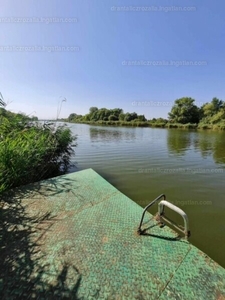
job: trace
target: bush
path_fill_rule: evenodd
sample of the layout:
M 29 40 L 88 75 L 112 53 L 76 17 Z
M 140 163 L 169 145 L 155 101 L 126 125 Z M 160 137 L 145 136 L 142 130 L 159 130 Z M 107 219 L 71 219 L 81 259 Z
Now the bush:
M 118 117 L 114 115 L 110 115 L 109 117 L 109 121 L 117 121 L 118 119 Z
M 69 129 L 64 126 L 59 126 L 59 127 L 43 124 L 19 121 L 15 118 L 8 120 L 7 118 L 1 117 L 0 122 L 0 193 L 8 189 L 18 186 L 37 181 L 63 174 L 66 172 L 70 164 L 70 158 L 73 152 L 72 145 L 74 140 Z

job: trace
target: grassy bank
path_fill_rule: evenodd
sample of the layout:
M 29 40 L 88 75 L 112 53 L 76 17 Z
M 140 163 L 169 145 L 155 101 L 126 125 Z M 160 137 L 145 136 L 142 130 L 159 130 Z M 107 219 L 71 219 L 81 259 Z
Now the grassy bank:
M 87 124 L 91 125 L 95 125 L 116 126 L 123 126 L 138 127 L 142 127 L 163 128 L 168 128 L 189 129 L 200 129 L 221 130 L 225 130 L 225 123 L 213 124 L 203 124 L 205 123 L 194 124 L 190 123 L 184 124 L 179 123 L 163 122 L 157 123 L 159 122 L 144 121 L 146 122 L 134 121 L 129 122 L 121 121 L 78 121 L 74 122 L 69 122 L 72 123 Z M 67 120 L 64 121 L 68 122 Z
M 36 122 L 32 122 L 25 118 L 22 119 L 15 115 L 8 118 L 4 116 L 0 116 L 0 193 L 12 188 L 33 182 L 52 177 L 65 173 L 70 165 L 70 158 L 73 152 L 72 148 L 72 144 L 74 140 L 69 129 L 64 126 L 57 127 L 52 125 L 42 124 Z

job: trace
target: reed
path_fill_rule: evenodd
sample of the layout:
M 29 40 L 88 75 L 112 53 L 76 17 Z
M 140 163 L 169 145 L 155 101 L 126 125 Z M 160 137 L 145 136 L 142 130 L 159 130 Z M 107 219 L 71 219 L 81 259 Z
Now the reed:
M 75 139 L 72 135 L 71 132 L 65 125 L 56 127 L 56 125 L 41 124 L 37 122 L 31 122 L 14 116 L 9 119 L 2 116 L 0 118 L 0 193 L 1 193 L 11 188 L 48 178 L 63 174 L 66 172 L 70 164 L 71 155 L 74 153 L 73 144 Z

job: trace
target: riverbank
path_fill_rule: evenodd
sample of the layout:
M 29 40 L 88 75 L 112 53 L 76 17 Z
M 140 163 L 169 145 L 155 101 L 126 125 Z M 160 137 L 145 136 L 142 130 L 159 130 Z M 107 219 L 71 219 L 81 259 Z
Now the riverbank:
M 72 123 L 82 124 L 106 126 L 118 126 L 125 127 L 123 126 L 132 127 L 140 127 L 161 128 L 168 128 L 189 129 L 198 129 L 207 130 L 205 129 L 212 130 L 225 130 L 225 124 L 221 123 L 222 124 L 205 124 L 201 123 L 197 124 L 187 123 L 188 124 L 174 123 L 167 122 L 163 123 L 157 123 L 146 121 L 147 122 L 133 121 L 129 122 L 121 121 L 79 121 L 73 122 L 66 120 L 64 120 L 65 122 Z

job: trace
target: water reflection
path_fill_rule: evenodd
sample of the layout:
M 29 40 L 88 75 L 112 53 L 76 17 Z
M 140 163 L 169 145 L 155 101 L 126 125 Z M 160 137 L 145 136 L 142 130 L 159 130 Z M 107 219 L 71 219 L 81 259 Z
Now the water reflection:
M 219 134 L 218 133 L 216 140 L 215 138 L 215 142 L 213 146 L 213 157 L 216 163 L 225 164 L 225 134 L 223 133 Z
M 208 131 L 204 132 L 196 132 L 194 142 L 194 148 L 201 153 L 202 157 L 205 158 L 212 156 L 215 162 L 221 164 L 225 164 L 225 133 L 223 132 L 213 132 Z
M 127 128 L 126 127 L 123 131 L 123 128 L 109 128 L 111 127 L 106 128 L 102 128 L 90 127 L 89 129 L 90 137 L 92 141 L 110 142 L 115 141 L 119 141 L 124 140 L 122 141 L 130 140 L 134 140 L 135 138 L 135 132 L 134 130 L 130 130 Z
M 196 152 L 199 152 L 203 158 L 208 158 L 209 156 L 213 157 L 215 163 L 225 164 L 225 132 L 199 131 L 194 132 L 178 130 L 177 129 L 173 130 L 169 129 L 167 137 L 167 145 L 169 152 L 174 154 L 185 155 L 187 150 L 191 148 L 194 148 Z
M 200 131 L 195 133 L 193 144 L 194 145 L 194 149 L 198 152 L 200 152 L 203 158 L 208 158 L 206 157 L 212 156 L 213 150 L 218 132 L 214 133 L 215 132 L 205 131 Z
M 195 134 L 195 137 L 193 141 L 194 147 L 197 151 L 200 151 L 203 158 L 207 158 L 210 155 L 212 155 L 213 147 L 214 141 L 215 143 L 215 138 L 211 135 L 210 135 L 206 132 L 200 132 Z
M 170 129 L 169 131 L 168 129 L 167 142 L 168 149 L 170 153 L 184 155 L 187 149 L 190 147 L 191 143 L 191 136 L 189 131 L 183 131 L 176 129 Z

